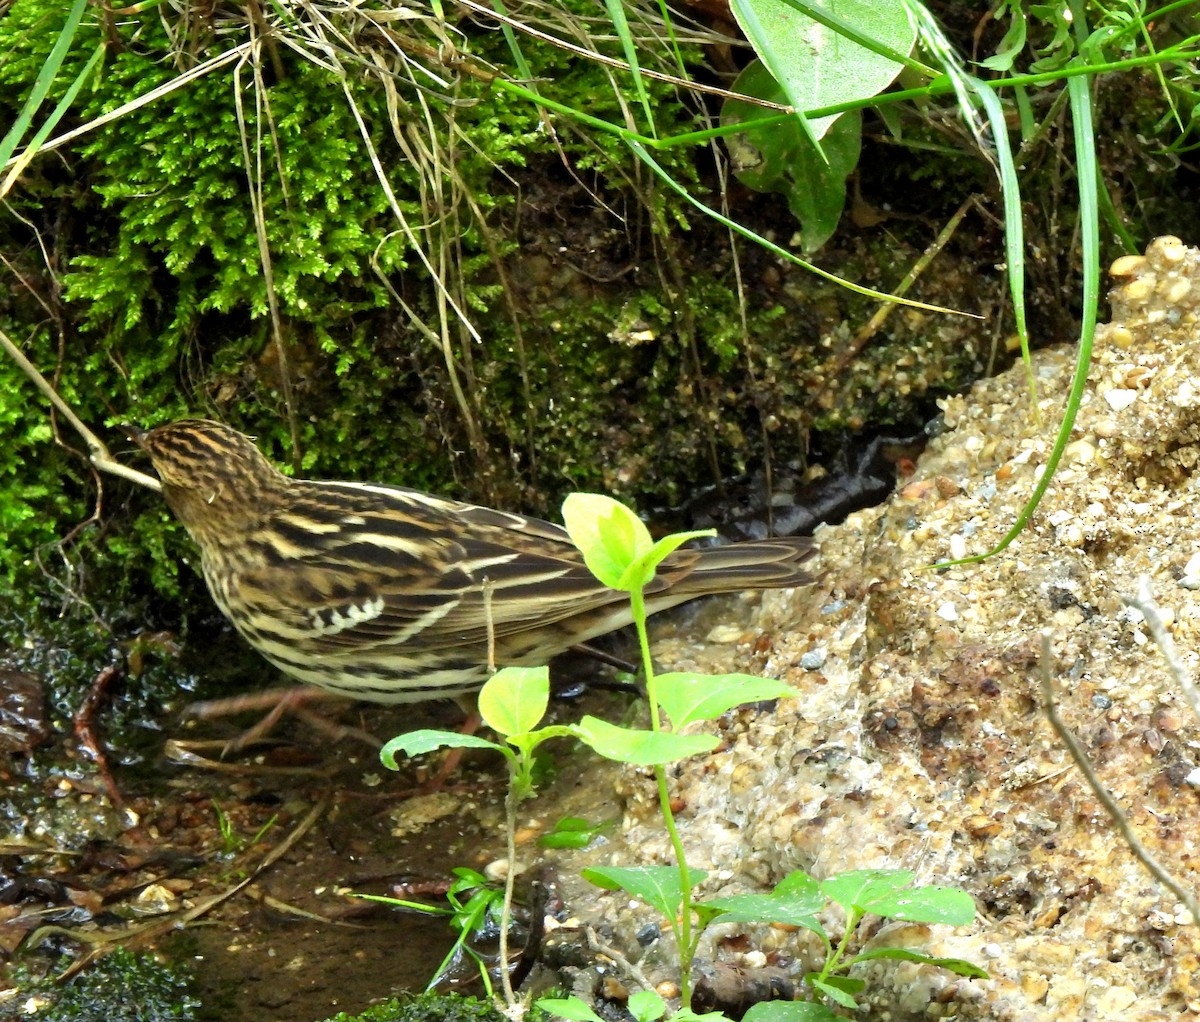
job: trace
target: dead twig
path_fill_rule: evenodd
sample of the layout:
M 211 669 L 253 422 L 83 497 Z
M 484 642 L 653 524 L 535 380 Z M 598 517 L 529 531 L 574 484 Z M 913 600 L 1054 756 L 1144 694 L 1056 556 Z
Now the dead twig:
M 156 478 L 121 464 L 114 460 L 107 447 L 75 414 L 40 372 L 6 334 L 0 329 L 0 346 L 51 403 L 54 407 L 74 428 L 84 440 L 88 448 L 90 462 L 97 469 L 128 480 L 161 493 L 161 484 Z
M 1051 662 L 1052 656 L 1050 633 L 1043 631 L 1041 638 L 1041 652 L 1039 668 L 1042 696 L 1047 716 L 1054 730 L 1074 761 L 1092 792 L 1101 803 L 1115 827 L 1132 852 L 1161 885 L 1168 889 L 1187 909 L 1196 923 L 1200 925 L 1200 902 L 1176 880 L 1153 856 L 1139 839 L 1113 796 L 1098 778 L 1087 755 L 1058 712 Z

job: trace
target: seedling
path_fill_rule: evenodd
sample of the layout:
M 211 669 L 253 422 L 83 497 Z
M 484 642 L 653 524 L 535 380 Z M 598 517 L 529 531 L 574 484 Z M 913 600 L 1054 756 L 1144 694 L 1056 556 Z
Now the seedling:
M 357 897 L 434 915 L 448 916 L 451 927 L 459 933 L 454 944 L 440 964 L 426 987 L 427 992 L 433 989 L 461 955 L 465 954 L 475 962 L 488 997 L 494 995 L 487 964 L 468 943 L 472 936 L 488 928 L 490 922 L 502 913 L 503 892 L 490 884 L 484 876 L 476 871 L 460 867 L 452 871 L 457 878 L 446 893 L 447 908 L 385 896 L 361 895 Z

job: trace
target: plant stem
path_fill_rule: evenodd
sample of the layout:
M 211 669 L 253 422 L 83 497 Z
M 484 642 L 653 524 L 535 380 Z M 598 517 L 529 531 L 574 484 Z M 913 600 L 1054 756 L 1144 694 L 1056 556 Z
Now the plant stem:
M 692 914 L 691 885 L 684 847 L 672 813 L 665 765 L 654 766 L 661 813 L 675 856 L 680 875 L 681 896 L 678 920 L 673 922 L 680 962 L 680 996 L 682 1008 L 688 1009 L 690 1004 L 691 966 L 694 949 L 692 941 Z M 662 731 L 661 717 L 656 694 L 656 680 L 654 674 L 646 624 L 647 617 L 643 589 L 637 588 L 630 592 L 632 613 L 641 649 L 652 731 Z
M 518 762 L 510 759 L 509 767 L 510 779 L 505 801 L 506 851 L 508 862 L 500 922 L 499 947 L 499 967 L 503 994 L 507 1006 L 511 1008 L 518 1002 L 512 987 L 509 968 L 508 939 L 515 885 L 516 867 L 515 838 L 517 807 L 522 798 L 518 790 Z

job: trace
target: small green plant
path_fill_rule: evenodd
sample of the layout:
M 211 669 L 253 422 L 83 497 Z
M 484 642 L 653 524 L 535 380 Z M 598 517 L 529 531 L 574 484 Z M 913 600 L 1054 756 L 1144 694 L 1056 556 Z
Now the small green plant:
M 769 894 L 747 894 L 696 902 L 693 906 L 703 928 L 712 922 L 785 923 L 817 933 L 826 947 L 822 967 L 807 973 L 804 979 L 815 997 L 827 999 L 836 1006 L 853 1009 L 866 983 L 847 974 L 853 966 L 875 959 L 896 959 L 934 965 L 969 978 L 985 978 L 987 973 L 970 963 L 959 959 L 936 957 L 914 949 L 886 947 L 847 954 L 859 925 L 868 914 L 912 922 L 964 925 L 974 918 L 974 902 L 964 891 L 940 886 L 910 887 L 914 874 L 904 870 L 860 870 L 837 874 L 820 882 L 801 870 L 789 874 Z M 680 897 L 662 872 L 606 868 L 584 870 L 584 876 L 603 887 L 628 891 L 665 915 L 679 910 Z M 830 1007 L 816 1000 L 762 1002 L 751 1007 L 745 1017 L 749 1022 L 830 1022 L 838 1018 Z M 542 1000 L 537 1004 L 547 1012 L 580 1022 L 600 1022 L 598 1015 L 582 1001 L 574 998 Z M 845 915 L 845 929 L 836 946 L 818 917 L 832 903 L 840 906 Z M 641 1022 L 655 1022 L 666 1015 L 665 1003 L 648 997 L 630 1012 Z M 698 1017 L 688 1009 L 670 1015 L 673 1022 L 681 1022 Z M 695 870 L 693 877 L 698 881 L 705 874 Z
M 484 685 L 478 700 L 482 719 L 502 739 L 498 742 L 455 732 L 424 730 L 401 735 L 386 744 L 380 755 L 385 766 L 397 770 L 396 753 L 414 756 L 446 747 L 490 748 L 504 757 L 509 767 L 507 822 L 509 863 L 515 862 L 516 809 L 534 790 L 535 751 L 545 740 L 573 737 L 609 760 L 653 768 L 663 823 L 675 855 L 675 865 L 647 867 L 598 867 L 584 870 L 583 877 L 605 889 L 626 891 L 669 920 L 679 953 L 682 1009 L 671 1017 L 676 1022 L 699 1018 L 689 1010 L 693 960 L 704 930 L 713 920 L 792 924 L 818 934 L 826 944 L 825 964 L 806 978 L 814 993 L 844 1007 L 852 1007 L 863 982 L 846 975 L 851 966 L 875 958 L 890 957 L 939 965 L 966 976 L 985 975 L 971 963 L 934 957 L 909 949 L 879 949 L 848 956 L 848 949 L 861 920 L 867 913 L 905 920 L 963 925 L 974 917 L 974 902 L 965 892 L 943 887 L 910 888 L 911 872 L 875 870 L 845 873 L 820 882 L 802 872 L 791 873 L 770 894 L 697 901 L 692 893 L 707 873 L 689 867 L 671 806 L 666 766 L 676 760 L 713 751 L 719 741 L 714 735 L 681 733 L 690 723 L 713 719 L 741 704 L 792 696 L 790 687 L 779 681 L 744 675 L 656 674 L 650 654 L 644 593 L 661 561 L 683 543 L 711 532 L 678 533 L 654 541 L 640 518 L 611 497 L 573 493 L 563 504 L 565 526 L 593 574 L 609 587 L 628 593 L 642 658 L 650 722 L 649 729 L 621 727 L 588 715 L 575 725 L 540 726 L 549 702 L 548 668 L 504 668 Z M 593 1010 L 576 997 L 538 1002 L 547 1012 L 571 1019 L 597 1022 Z M 629 1008 L 638 1022 L 654 1022 L 666 1013 L 665 1003 L 651 990 L 631 997 Z M 846 913 L 846 929 L 836 947 L 817 917 L 832 900 Z M 588 842 L 593 833 L 584 821 L 568 820 L 555 827 L 554 838 L 569 845 Z M 833 1018 L 830 1008 L 810 1002 L 790 1005 L 789 1021 Z M 505 943 L 515 870 L 509 869 L 501 919 L 501 961 L 507 960 Z M 515 1001 L 503 970 L 506 999 Z
M 479 872 L 461 866 L 452 871 L 456 878 L 446 893 L 447 908 L 385 896 L 356 895 L 361 898 L 418 911 L 432 915 L 447 916 L 458 936 L 426 987 L 427 992 L 431 991 L 447 972 L 460 955 L 465 954 L 475 962 L 488 997 L 494 996 L 487 964 L 468 943 L 473 935 L 488 928 L 491 923 L 503 915 L 504 892 L 493 885 Z
M 274 815 L 249 839 L 238 833 L 230 817 L 214 798 L 212 805 L 216 816 L 218 828 L 222 841 L 222 847 L 220 855 L 225 858 L 231 858 L 239 852 L 258 843 L 278 820 L 278 814 Z

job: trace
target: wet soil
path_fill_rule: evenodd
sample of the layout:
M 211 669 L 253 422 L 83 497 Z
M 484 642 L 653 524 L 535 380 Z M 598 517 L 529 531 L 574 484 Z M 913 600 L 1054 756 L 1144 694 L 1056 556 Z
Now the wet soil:
M 1 949 L 36 972 L 58 973 L 85 958 L 90 945 L 152 949 L 191 970 L 202 1006 L 198 1016 L 237 1022 L 314 1022 L 342 1011 L 355 1013 L 400 991 L 423 989 L 453 944 L 447 920 L 355 898 L 353 894 L 394 895 L 441 906 L 455 866 L 483 870 L 503 855 L 503 764 L 482 752 L 468 757 L 441 791 L 423 789 L 415 763 L 398 773 L 381 768 L 375 751 L 352 739 L 335 740 L 296 721 L 285 721 L 265 747 L 230 758 L 179 764 L 180 741 L 234 737 L 256 717 L 170 725 L 152 775 L 116 768 L 113 774 L 125 811 L 116 812 L 94 772 L 59 769 L 55 777 L 21 778 L 17 760 L 8 776 L 10 806 L 19 805 L 22 786 L 30 816 L 40 813 L 37 789 L 52 789 L 56 812 L 75 821 L 57 827 L 32 823 L 21 838 L 0 843 L 0 864 L 25 887 L 12 904 L 0 906 Z M 455 729 L 461 712 L 449 703 L 394 708 L 348 703 L 323 706 L 325 717 L 385 737 L 422 727 Z M 589 692 L 588 710 L 618 718 L 629 696 Z M 473 991 L 474 969 L 467 963 L 444 988 Z M 78 756 L 65 736 L 54 751 L 69 762 Z M 573 704 L 551 708 L 573 720 L 583 709 Z M 110 829 L 81 823 L 85 806 L 91 820 L 107 820 Z M 0 1001 L 0 1019 L 15 1003 Z

